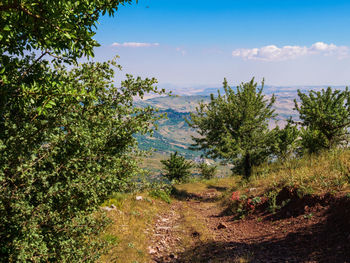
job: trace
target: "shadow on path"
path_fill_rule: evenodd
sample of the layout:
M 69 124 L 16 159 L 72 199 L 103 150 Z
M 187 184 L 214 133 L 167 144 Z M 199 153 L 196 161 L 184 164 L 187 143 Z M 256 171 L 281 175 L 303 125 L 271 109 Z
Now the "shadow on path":
M 194 247 L 190 248 L 178 255 L 170 261 L 165 260 L 160 262 L 263 262 L 330 262 L 339 263 L 350 262 L 350 198 L 343 197 L 335 200 L 329 205 L 322 217 L 317 223 L 288 232 L 288 227 L 286 228 L 287 234 L 282 237 L 277 238 L 273 236 L 257 236 L 253 238 L 247 238 L 235 239 L 227 241 L 212 241 L 205 243 L 199 243 Z M 230 231 L 228 228 L 224 231 Z
M 220 197 L 215 189 L 212 191 L 205 192 L 200 194 L 190 193 L 188 191 L 184 190 L 180 190 L 175 187 L 174 186 L 171 193 L 172 197 L 178 200 L 183 201 L 195 200 L 203 202 L 215 202 L 219 200 L 221 198 Z

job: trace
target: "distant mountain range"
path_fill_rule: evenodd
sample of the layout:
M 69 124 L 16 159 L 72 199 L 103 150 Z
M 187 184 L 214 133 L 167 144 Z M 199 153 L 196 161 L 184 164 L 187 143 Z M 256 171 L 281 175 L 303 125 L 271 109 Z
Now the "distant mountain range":
M 164 89 L 168 91 L 173 91 L 174 94 L 179 95 L 201 95 L 208 96 L 212 93 L 216 94 L 218 89 L 220 92 L 224 92 L 222 86 L 209 86 L 201 85 L 184 87 L 168 84 L 160 84 L 159 87 Z M 284 86 L 264 85 L 264 93 L 268 95 L 273 93 L 277 94 L 278 93 L 284 93 L 284 92 L 297 94 L 296 93 L 298 89 L 304 92 L 311 90 L 319 91 L 320 90 L 329 87 L 329 85 L 307 86 L 303 85 L 297 86 Z M 330 86 L 334 89 L 339 89 L 344 90 L 345 86 Z M 230 87 L 234 88 L 237 86 L 232 86 Z

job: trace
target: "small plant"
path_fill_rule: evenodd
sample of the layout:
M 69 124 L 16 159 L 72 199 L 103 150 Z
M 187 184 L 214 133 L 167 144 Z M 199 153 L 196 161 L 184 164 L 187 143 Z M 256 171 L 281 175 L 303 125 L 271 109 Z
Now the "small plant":
M 114 205 L 119 209 L 121 209 L 123 207 L 125 200 L 127 197 L 127 195 L 122 193 L 115 193 L 111 195 L 109 199 L 102 204 L 102 206 L 109 206 Z
M 255 206 L 261 203 L 262 202 L 261 197 L 257 196 L 253 198 L 252 198 L 250 203 L 254 206 Z
M 268 209 L 271 213 L 275 213 L 276 211 L 277 210 L 281 208 L 281 207 L 277 205 L 277 194 L 278 196 L 277 192 L 273 191 L 271 191 L 267 193 L 267 197 L 269 201 L 269 205 Z
M 204 179 L 212 179 L 215 175 L 217 171 L 217 166 L 215 165 L 209 165 L 205 162 L 201 162 L 198 166 L 199 170 L 200 168 L 200 173 Z
M 108 244 L 113 245 L 117 245 L 120 241 L 118 237 L 112 234 L 106 234 L 104 237 L 104 239 Z
M 233 192 L 230 199 L 233 201 L 233 210 L 237 213 L 237 217 L 241 219 L 243 219 L 246 215 L 247 214 L 255 210 L 256 206 L 262 202 L 262 198 L 258 196 L 254 197 L 247 197 L 249 196 L 243 194 L 241 195 L 239 191 L 234 191 L 236 192 Z
M 313 214 L 311 213 L 304 215 L 304 218 L 307 219 L 311 219 L 313 216 Z
M 239 201 L 240 199 L 240 192 L 238 191 L 236 191 L 232 193 L 231 198 L 232 201 Z
M 132 211 L 129 213 L 133 216 L 141 216 L 141 213 L 138 211 Z
M 177 181 L 182 182 L 186 181 L 191 174 L 191 168 L 193 168 L 193 166 L 192 162 L 188 161 L 182 156 L 178 155 L 178 151 L 170 154 L 170 158 L 165 160 L 160 160 L 163 165 L 166 172 L 164 175 L 168 180 L 172 182 Z
M 292 199 L 285 199 L 287 200 L 283 200 L 281 204 L 281 208 L 287 205 L 291 200 Z
M 132 243 L 128 243 L 128 247 L 133 248 L 134 248 L 134 244 Z
M 171 203 L 171 199 L 168 192 L 162 189 L 154 189 L 149 192 L 149 194 L 151 197 L 160 199 L 169 204 Z

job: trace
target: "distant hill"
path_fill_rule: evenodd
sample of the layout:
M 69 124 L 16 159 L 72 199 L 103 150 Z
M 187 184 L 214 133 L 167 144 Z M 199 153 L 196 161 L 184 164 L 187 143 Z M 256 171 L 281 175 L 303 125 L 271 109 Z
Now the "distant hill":
M 136 102 L 136 106 L 152 106 L 157 108 L 161 110 L 164 110 L 171 109 L 177 112 L 194 112 L 200 101 L 209 102 L 210 98 L 209 95 L 182 95 L 180 96 L 169 96 L 157 97 L 146 100 Z
M 160 110 L 160 113 L 166 113 L 169 118 L 161 120 L 158 123 L 159 129 L 154 132 L 153 136 L 137 136 L 140 148 L 144 150 L 148 150 L 152 148 L 161 153 L 168 154 L 176 151 L 190 159 L 194 159 L 202 154 L 188 149 L 192 142 L 191 136 L 196 134 L 194 130 L 189 127 L 185 120 L 185 119 L 190 117 L 189 112 L 179 112 L 172 109 L 168 109 L 166 110 Z
M 195 131 L 189 127 L 185 120 L 190 118 L 190 112 L 194 112 L 200 101 L 209 102 L 211 93 L 217 95 L 217 88 L 204 88 L 196 94 L 195 90 L 187 91 L 195 95 L 170 96 L 156 97 L 149 99 L 136 101 L 135 106 L 140 107 L 152 106 L 159 109 L 161 113 L 167 113 L 168 119 L 159 120 L 159 130 L 155 132 L 153 137 L 147 136 L 137 136 L 140 148 L 146 150 L 153 148 L 160 153 L 169 154 L 176 151 L 190 159 L 194 159 L 202 154 L 202 152 L 196 152 L 188 149 L 192 142 L 191 136 L 197 135 Z M 264 92 L 268 98 L 275 94 L 276 100 L 274 107 L 278 115 L 277 120 L 270 120 L 269 127 L 274 127 L 277 121 L 277 125 L 284 125 L 286 119 L 292 116 L 296 121 L 299 115 L 293 110 L 294 106 L 294 101 L 297 97 L 297 89 L 306 92 L 310 90 L 320 90 L 328 86 L 289 87 L 265 86 Z M 335 89 L 345 89 L 339 86 Z

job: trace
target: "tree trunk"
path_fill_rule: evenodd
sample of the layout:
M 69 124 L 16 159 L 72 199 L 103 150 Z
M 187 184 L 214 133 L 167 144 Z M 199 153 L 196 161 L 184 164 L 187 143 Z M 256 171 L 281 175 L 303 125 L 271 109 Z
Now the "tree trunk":
M 251 176 L 252 168 L 251 161 L 251 157 L 249 153 L 245 155 L 244 160 L 244 176 L 245 178 L 249 178 Z

